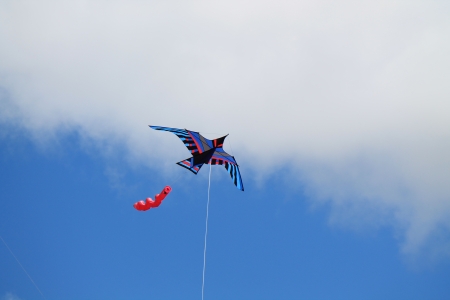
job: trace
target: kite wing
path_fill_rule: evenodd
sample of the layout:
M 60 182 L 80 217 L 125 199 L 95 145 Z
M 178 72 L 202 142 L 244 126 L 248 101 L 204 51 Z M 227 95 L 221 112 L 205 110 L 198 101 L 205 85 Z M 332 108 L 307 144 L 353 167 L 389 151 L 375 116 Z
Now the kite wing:
M 174 133 L 175 135 L 181 139 L 184 144 L 193 155 L 203 152 L 203 148 L 199 147 L 199 140 L 194 133 L 199 134 L 197 135 L 202 136 L 198 133 L 194 132 L 184 129 L 171 128 L 158 126 L 153 126 L 149 125 L 150 128 L 157 130 L 166 131 Z
M 171 132 L 178 136 L 194 157 L 192 157 L 184 160 L 177 163 L 178 165 L 183 167 L 189 170 L 195 174 L 197 174 L 203 164 L 209 161 L 214 151 L 213 146 L 214 142 L 205 138 L 197 132 L 191 131 L 184 129 L 172 128 L 157 126 L 153 126 L 149 125 L 150 128 L 157 130 L 166 131 Z
M 157 130 L 172 132 L 179 137 L 191 153 L 196 156 L 214 148 L 222 147 L 224 141 L 227 135 L 217 139 L 211 140 L 205 138 L 198 132 L 182 129 L 173 128 L 149 125 L 150 128 Z
M 210 163 L 210 164 L 215 165 L 224 165 L 231 177 L 236 187 L 242 191 L 244 191 L 244 188 L 240 172 L 238 166 L 238 165 L 234 157 L 225 152 L 222 148 L 216 148 L 216 150 L 211 158 Z

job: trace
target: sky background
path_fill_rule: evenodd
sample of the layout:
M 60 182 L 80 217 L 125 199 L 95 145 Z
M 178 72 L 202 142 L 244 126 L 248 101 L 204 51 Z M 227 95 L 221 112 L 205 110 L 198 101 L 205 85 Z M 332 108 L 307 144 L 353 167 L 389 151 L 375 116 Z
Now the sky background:
M 174 134 L 150 130 L 148 124 L 197 130 L 210 139 L 230 133 L 224 147 L 239 163 L 246 192 L 237 190 L 223 167 L 212 167 L 205 299 L 448 299 L 450 295 L 450 65 L 450 3 L 446 1 L 379 1 L 367 4 L 360 1 L 135 1 L 0 1 L 0 235 L 47 299 L 201 299 L 201 293 L 208 168 L 203 168 L 197 176 L 174 164 L 190 154 Z M 0 244 L 0 300 L 44 299 L 3 243 Z M 166 184 L 174 189 L 159 208 L 142 213 L 133 210 L 132 203 L 158 194 Z

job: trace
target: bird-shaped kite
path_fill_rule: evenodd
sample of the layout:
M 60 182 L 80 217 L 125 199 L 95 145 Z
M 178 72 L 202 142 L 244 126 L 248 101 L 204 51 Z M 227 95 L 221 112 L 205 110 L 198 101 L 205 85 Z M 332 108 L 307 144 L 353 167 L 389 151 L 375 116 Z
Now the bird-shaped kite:
M 150 128 L 157 130 L 172 132 L 179 137 L 191 153 L 192 157 L 179 162 L 177 164 L 189 170 L 195 174 L 197 174 L 203 164 L 220 165 L 224 165 L 237 188 L 244 191 L 242 180 L 237 163 L 234 157 L 225 152 L 222 147 L 225 139 L 228 135 L 212 140 L 207 139 L 198 132 L 182 129 L 154 126 L 149 125 Z

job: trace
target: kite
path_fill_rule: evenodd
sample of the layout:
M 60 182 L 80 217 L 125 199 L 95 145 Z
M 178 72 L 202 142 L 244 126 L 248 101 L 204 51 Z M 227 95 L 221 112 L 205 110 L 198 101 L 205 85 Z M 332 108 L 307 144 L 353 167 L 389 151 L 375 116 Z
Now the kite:
M 141 200 L 137 202 L 133 205 L 136 210 L 143 211 L 150 210 L 148 209 L 158 207 L 165 198 L 171 191 L 172 190 L 170 186 L 166 186 L 162 191 L 161 193 L 156 195 L 155 197 L 155 201 L 154 202 L 151 198 L 147 198 L 145 202 Z
M 177 164 L 189 170 L 195 174 L 198 173 L 203 164 L 218 165 L 224 165 L 224 166 L 230 175 L 236 187 L 244 192 L 244 188 L 239 170 L 238 165 L 234 157 L 230 155 L 223 150 L 223 144 L 225 139 L 228 135 L 212 140 L 207 139 L 198 132 L 182 129 L 154 126 L 148 125 L 152 129 L 171 132 L 181 139 L 184 144 L 192 154 L 192 157 L 179 162 Z

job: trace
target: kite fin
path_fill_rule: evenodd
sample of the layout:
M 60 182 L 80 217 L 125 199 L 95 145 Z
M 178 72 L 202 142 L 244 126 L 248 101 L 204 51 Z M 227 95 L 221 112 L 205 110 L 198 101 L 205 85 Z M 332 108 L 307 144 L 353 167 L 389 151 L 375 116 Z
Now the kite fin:
M 178 165 L 183 167 L 189 170 L 195 174 L 197 174 L 200 169 L 201 168 L 203 164 L 196 165 L 192 167 L 191 166 L 191 159 L 193 159 L 192 157 L 187 159 L 186 159 L 177 163 Z

